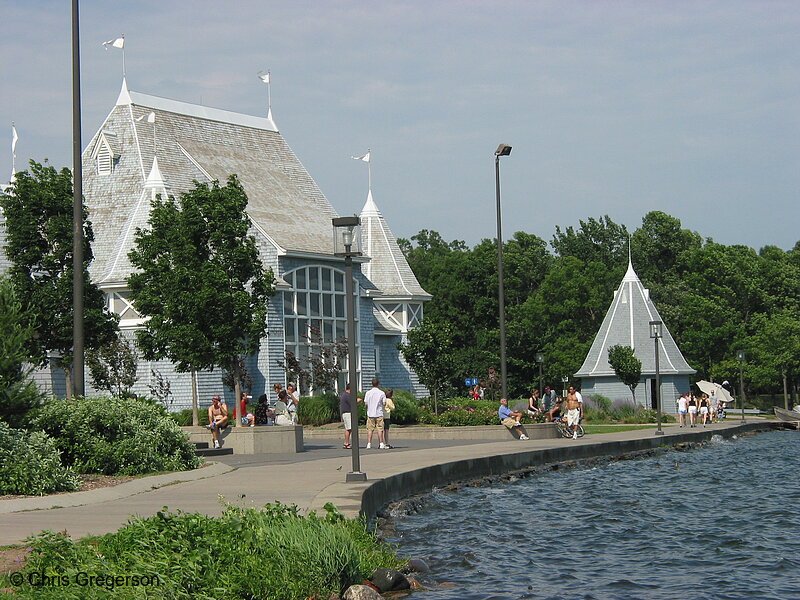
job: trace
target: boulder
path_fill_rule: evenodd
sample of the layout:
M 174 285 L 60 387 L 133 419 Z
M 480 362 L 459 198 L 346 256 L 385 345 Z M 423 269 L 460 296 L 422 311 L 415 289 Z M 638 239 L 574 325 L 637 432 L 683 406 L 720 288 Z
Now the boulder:
M 410 588 L 410 584 L 404 574 L 397 570 L 377 567 L 370 578 L 371 582 L 382 592 L 401 590 L 405 590 Z
M 343 600 L 384 600 L 383 596 L 371 587 L 366 585 L 351 585 L 345 592 L 343 596 Z
M 421 559 L 410 559 L 407 564 L 403 569 L 403 573 L 413 573 L 411 572 L 423 573 L 428 571 L 429 567 L 425 561 Z

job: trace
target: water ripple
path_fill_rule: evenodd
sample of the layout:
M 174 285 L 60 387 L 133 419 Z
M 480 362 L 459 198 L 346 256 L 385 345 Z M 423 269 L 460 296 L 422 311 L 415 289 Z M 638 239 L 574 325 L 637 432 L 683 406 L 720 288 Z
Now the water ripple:
M 522 479 L 514 477 L 493 487 L 461 487 L 457 493 L 436 491 L 418 514 L 395 517 L 396 539 L 403 554 L 424 558 L 432 568 L 421 580 L 428 589 L 412 593 L 413 600 L 486 600 L 491 599 L 584 600 L 684 600 L 784 600 L 800 597 L 797 588 L 800 548 L 796 533 L 800 528 L 800 480 L 784 474 L 795 472 L 800 432 L 784 431 L 727 440 L 714 438 L 705 448 L 687 452 L 670 452 L 646 459 L 618 461 L 602 467 L 558 469 Z

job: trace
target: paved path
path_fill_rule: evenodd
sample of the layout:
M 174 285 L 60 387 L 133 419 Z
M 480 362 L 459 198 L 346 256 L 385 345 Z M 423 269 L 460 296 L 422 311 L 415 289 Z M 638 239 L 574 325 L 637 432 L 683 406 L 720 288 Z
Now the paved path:
M 302 511 L 321 510 L 326 502 L 333 502 L 346 516 L 356 516 L 361 506 L 361 495 L 365 488 L 376 481 L 399 473 L 460 460 L 567 447 L 655 437 L 653 429 L 589 435 L 579 440 L 555 439 L 520 441 L 492 441 L 394 440 L 394 450 L 362 449 L 361 465 L 370 480 L 365 484 L 348 484 L 343 481 L 351 463 L 351 451 L 343 450 L 339 439 L 311 441 L 305 453 L 274 455 L 237 455 L 216 457 L 216 464 L 191 472 L 144 478 L 112 488 L 39 498 L 0 501 L 0 545 L 16 544 L 44 529 L 65 530 L 73 537 L 116 531 L 132 515 L 150 516 L 165 506 L 172 510 L 193 511 L 214 515 L 221 512 L 223 501 L 248 506 L 257 506 L 276 501 L 297 505 Z M 666 435 L 659 438 L 670 445 L 678 434 L 720 432 L 741 425 L 738 420 L 703 428 L 679 429 L 676 425 L 665 427 Z M 62 507 L 41 510 L 46 505 Z

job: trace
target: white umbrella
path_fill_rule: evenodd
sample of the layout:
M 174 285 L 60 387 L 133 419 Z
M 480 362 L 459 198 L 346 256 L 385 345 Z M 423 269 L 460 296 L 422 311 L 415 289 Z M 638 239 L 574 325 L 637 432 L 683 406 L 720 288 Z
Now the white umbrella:
M 702 380 L 696 382 L 697 387 L 703 392 L 709 395 L 715 394 L 720 402 L 732 403 L 733 399 L 728 391 L 719 384 Z

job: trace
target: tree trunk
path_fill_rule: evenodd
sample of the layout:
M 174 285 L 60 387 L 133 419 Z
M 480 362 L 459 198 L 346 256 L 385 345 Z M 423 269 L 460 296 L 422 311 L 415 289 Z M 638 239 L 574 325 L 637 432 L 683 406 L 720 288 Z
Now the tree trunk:
M 197 381 L 196 370 L 192 369 L 191 371 L 192 393 L 192 426 L 199 426 L 198 401 L 197 385 Z
M 240 382 L 238 376 L 234 375 L 234 416 L 235 426 L 242 426 L 241 419 L 244 415 L 238 414 L 241 412 L 240 409 L 241 404 L 240 400 L 241 392 L 241 387 Z
M 435 389 L 434 389 L 433 393 L 434 397 L 434 412 L 437 416 L 438 414 L 438 406 L 437 393 Z
M 65 374 L 66 390 L 66 398 L 70 400 L 73 396 L 73 386 L 71 369 L 70 369 L 62 365 L 61 366 Z
M 782 372 L 783 387 L 784 401 L 784 408 L 789 411 L 789 398 L 788 393 L 787 374 L 785 368 Z

